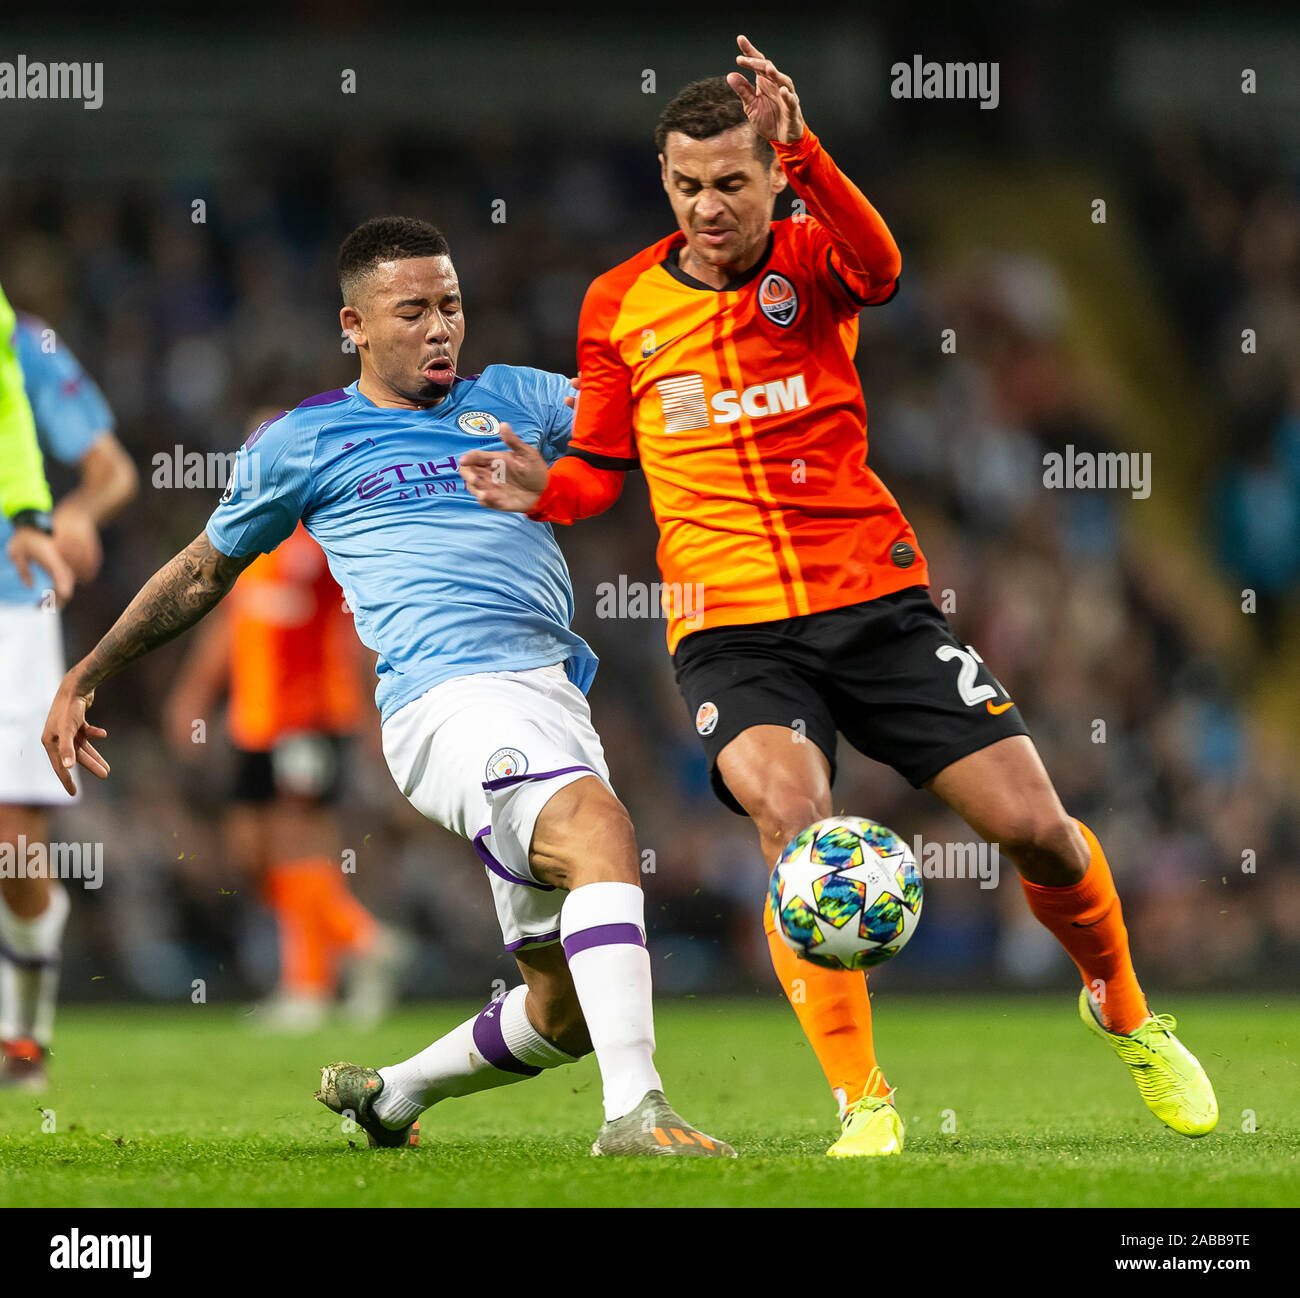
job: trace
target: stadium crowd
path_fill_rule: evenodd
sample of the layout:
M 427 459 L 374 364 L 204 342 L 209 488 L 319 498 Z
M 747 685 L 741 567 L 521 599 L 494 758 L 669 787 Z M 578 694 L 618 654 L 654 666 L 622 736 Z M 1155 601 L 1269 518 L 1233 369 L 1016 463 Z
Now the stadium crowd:
M 1250 725 L 1240 667 L 1203 643 L 1161 570 L 1148 564 L 1127 493 L 1046 490 L 1042 455 L 1065 444 L 1098 450 L 1126 445 L 1126 433 L 1092 396 L 1065 339 L 1071 296 L 1057 269 L 1028 253 L 971 251 L 962 265 L 938 266 L 896 226 L 905 257 L 901 291 L 891 305 L 864 313 L 859 359 L 867 397 L 872 461 L 917 529 L 934 575 L 933 595 L 1016 698 L 1068 809 L 1093 827 L 1106 847 L 1124 902 L 1138 970 L 1152 987 L 1280 979 L 1300 967 L 1300 841 L 1292 773 Z M 15 304 L 53 323 L 102 386 L 142 475 L 141 499 L 107 537 L 104 572 L 67 609 L 69 655 L 84 654 L 152 571 L 201 529 L 223 483 L 184 486 L 184 455 L 233 450 L 254 414 L 351 381 L 357 368 L 338 332 L 333 257 L 340 236 L 362 219 L 389 210 L 428 217 L 445 229 L 466 296 L 468 371 L 499 361 L 570 371 L 577 312 L 589 280 L 670 228 L 657 174 L 642 144 L 550 141 L 546 150 L 487 136 L 450 145 L 436 172 L 419 165 L 418 140 L 333 140 L 327 153 L 284 142 L 249 142 L 246 177 L 204 179 L 205 220 L 193 220 L 194 182 L 88 190 L 74 182 L 33 184 L 0 199 L 0 276 Z M 1300 575 L 1300 371 L 1295 370 L 1300 209 L 1278 174 L 1233 187 L 1195 143 L 1163 146 L 1144 193 L 1168 230 L 1149 254 L 1191 357 L 1208 373 L 1228 469 L 1220 496 L 1203 504 L 1207 532 L 1219 525 L 1222 577 L 1260 587 L 1259 636 L 1279 627 Z M 63 997 L 188 997 L 192 978 L 207 978 L 210 1000 L 250 996 L 272 983 L 275 951 L 265 913 L 224 862 L 219 831 L 230 767 L 219 724 L 210 719 L 206 759 L 192 768 L 173 761 L 161 735 L 161 706 L 183 646 L 113 680 L 95 707 L 114 774 L 55 822 L 60 839 L 105 843 L 105 887 L 75 894 Z M 617 506 L 559 536 L 574 577 L 578 628 L 603 658 L 591 702 L 616 785 L 632 813 L 643 851 L 655 975 L 661 991 L 772 993 L 759 918 L 765 880 L 751 826 L 716 803 L 665 652 L 662 618 L 600 617 L 602 583 L 653 583 L 655 534 L 641 482 L 633 474 Z M 493 977 L 511 977 L 474 852 L 410 811 L 383 767 L 374 715 L 355 746 L 344 815 L 360 895 L 419 940 L 412 994 L 478 994 Z M 994 889 L 975 879 L 928 879 L 925 918 L 906 957 L 872 975 L 881 987 L 1070 986 L 1074 971 L 1027 910 L 1008 861 Z M 842 747 L 836 809 L 869 816 L 922 841 L 971 840 L 971 833 L 936 801 Z M 1242 381 L 1223 342 L 1243 320 L 1269 317 L 1292 330 L 1267 389 Z M 907 202 L 907 176 L 897 175 L 879 195 L 863 181 L 887 218 Z M 953 357 L 939 352 L 939 329 L 952 322 L 971 343 Z M 492 219 L 493 200 L 506 196 L 505 222 Z

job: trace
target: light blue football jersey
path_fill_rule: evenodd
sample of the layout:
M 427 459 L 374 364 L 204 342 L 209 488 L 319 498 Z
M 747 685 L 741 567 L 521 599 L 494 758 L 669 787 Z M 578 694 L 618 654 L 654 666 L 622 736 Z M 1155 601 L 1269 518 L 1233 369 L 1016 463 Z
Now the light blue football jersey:
M 77 464 L 101 434 L 115 430 L 115 418 L 102 394 L 64 342 L 43 320 L 18 312 L 12 343 L 23 374 L 27 397 L 33 412 L 42 455 L 69 465 Z M 25 587 L 4 551 L 13 530 L 8 521 L 0 514 L 0 603 L 37 604 L 53 582 L 39 565 L 33 573 L 33 587 Z
M 573 414 L 563 401 L 572 390 L 565 376 L 526 368 L 494 364 L 480 375 L 458 380 L 441 404 L 420 410 L 380 408 L 359 393 L 357 383 L 313 397 L 256 429 L 238 453 L 225 494 L 206 526 L 213 546 L 233 557 L 269 551 L 290 535 L 299 518 L 322 549 L 354 615 L 358 636 L 378 654 L 376 701 L 384 718 L 444 680 L 476 673 L 533 668 L 563 663 L 571 681 L 585 693 L 595 673 L 598 658 L 569 627 L 575 609 L 568 571 L 549 524 L 479 506 L 456 471 L 460 456 L 472 448 L 505 448 L 497 430 L 503 421 L 550 462 L 564 454 Z

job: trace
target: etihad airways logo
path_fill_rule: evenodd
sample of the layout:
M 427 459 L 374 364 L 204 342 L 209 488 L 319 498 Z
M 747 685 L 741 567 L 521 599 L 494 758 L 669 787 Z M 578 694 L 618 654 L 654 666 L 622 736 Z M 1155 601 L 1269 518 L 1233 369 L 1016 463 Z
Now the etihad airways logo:
M 453 494 L 461 485 L 455 456 L 449 456 L 444 460 L 432 460 L 428 462 L 406 462 L 390 465 L 365 475 L 357 485 L 357 497 L 367 500 L 394 489 L 398 489 L 398 494 L 390 499 L 402 500 L 421 495 Z
M 753 384 L 741 390 L 727 389 L 708 395 L 705 390 L 703 377 L 699 374 L 686 374 L 660 380 L 656 386 L 660 397 L 666 433 L 709 428 L 711 423 L 724 424 L 734 423 L 745 417 L 755 419 L 804 408 L 809 405 L 804 376 L 800 374 L 787 378 Z

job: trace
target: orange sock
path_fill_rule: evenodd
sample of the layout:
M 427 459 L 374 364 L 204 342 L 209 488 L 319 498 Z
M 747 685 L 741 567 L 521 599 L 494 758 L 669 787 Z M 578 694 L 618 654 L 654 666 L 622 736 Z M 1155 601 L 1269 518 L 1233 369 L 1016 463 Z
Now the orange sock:
M 857 1103 L 870 1083 L 872 1094 L 887 1095 L 889 1091 L 874 1055 L 870 1003 L 864 974 L 827 969 L 799 958 L 779 934 L 770 901 L 765 904 L 764 927 L 775 972 L 809 1042 L 842 1109 Z
M 368 909 L 356 898 L 347 885 L 337 862 L 323 861 L 325 868 L 321 873 L 318 896 L 319 916 L 328 937 L 334 946 L 351 953 L 359 953 L 368 949 L 378 935 L 379 923 Z
M 278 862 L 268 868 L 265 881 L 265 897 L 276 919 L 281 957 L 280 988 L 288 994 L 322 997 L 332 994 L 336 979 L 335 963 L 331 956 L 329 937 L 320 917 L 321 865 L 331 864 L 322 858 L 308 858 L 303 860 Z
M 1101 1014 L 1104 1027 L 1126 1035 L 1148 1017 L 1149 1010 L 1132 965 L 1121 905 L 1106 858 L 1092 830 L 1076 819 L 1091 852 L 1088 870 L 1078 883 L 1062 887 L 1040 885 L 1020 880 L 1032 913 L 1057 938 L 1077 966 Z

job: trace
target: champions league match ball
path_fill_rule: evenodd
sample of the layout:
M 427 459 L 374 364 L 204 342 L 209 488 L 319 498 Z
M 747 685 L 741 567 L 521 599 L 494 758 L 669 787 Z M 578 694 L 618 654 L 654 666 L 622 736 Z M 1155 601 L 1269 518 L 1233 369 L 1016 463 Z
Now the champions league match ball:
M 784 849 L 770 877 L 770 900 L 783 939 L 800 957 L 825 967 L 846 970 L 863 970 L 888 960 L 902 949 L 917 928 L 922 905 L 922 881 L 911 848 L 890 829 L 858 817 L 839 817 L 819 821 L 801 831 Z

